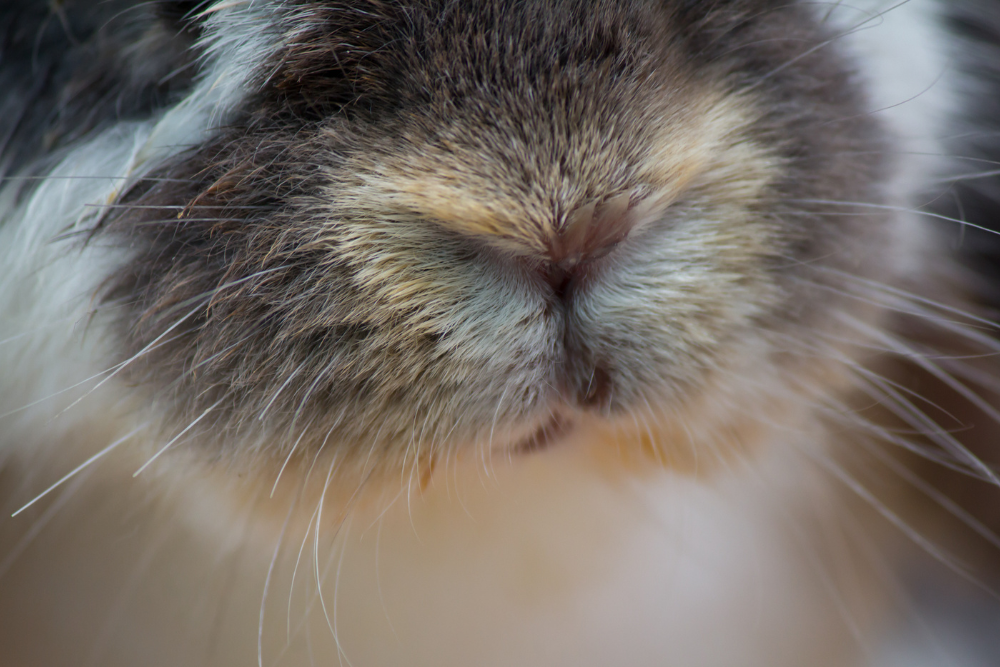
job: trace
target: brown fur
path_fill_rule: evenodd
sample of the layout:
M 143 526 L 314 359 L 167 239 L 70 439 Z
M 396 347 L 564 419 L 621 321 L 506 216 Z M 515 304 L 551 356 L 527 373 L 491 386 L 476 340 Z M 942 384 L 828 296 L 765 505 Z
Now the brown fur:
M 263 442 L 286 449 L 302 438 L 309 448 L 327 441 L 356 456 L 376 447 L 395 460 L 405 451 L 443 451 L 526 422 L 543 422 L 553 400 L 616 413 L 635 409 L 642 395 L 693 392 L 713 367 L 734 369 L 732 342 L 747 332 L 790 331 L 822 315 L 800 304 L 802 266 L 820 256 L 827 265 L 856 260 L 865 236 L 878 233 L 880 214 L 835 218 L 805 200 L 878 198 L 875 123 L 859 113 L 850 71 L 829 54 L 795 56 L 807 40 L 823 39 L 800 9 L 730 2 L 711 12 L 670 9 L 652 2 L 525 4 L 482 2 L 402 7 L 379 3 L 309 5 L 308 26 L 277 60 L 261 95 L 247 104 L 241 121 L 207 146 L 182 157 L 128 194 L 98 233 L 137 248 L 137 256 L 110 283 L 107 297 L 131 303 L 121 329 L 128 357 L 156 344 L 128 373 L 152 387 L 179 430 L 202 417 L 196 431 L 223 443 Z M 636 331 L 665 326 L 645 343 L 586 322 L 588 285 L 634 260 L 626 258 L 653 237 L 700 216 L 708 220 L 684 261 L 705 275 L 659 309 L 653 285 L 649 312 L 634 311 Z M 646 210 L 643 226 L 609 256 L 590 263 L 566 295 L 536 283 L 546 244 L 575 211 L 625 191 Z M 477 344 L 466 342 L 479 312 L 498 303 L 521 304 Z M 601 341 L 638 354 L 616 362 Z M 837 133 L 818 133 L 812 128 L 834 121 Z M 726 35 L 725 50 L 710 40 L 711 35 Z

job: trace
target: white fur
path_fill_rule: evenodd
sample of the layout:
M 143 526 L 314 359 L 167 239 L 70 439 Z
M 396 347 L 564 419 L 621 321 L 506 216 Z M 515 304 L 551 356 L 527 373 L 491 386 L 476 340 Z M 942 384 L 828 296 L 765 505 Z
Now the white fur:
M 899 251 L 885 254 L 886 261 L 894 262 L 897 275 L 919 275 L 926 265 L 928 254 L 944 238 L 937 233 L 945 222 L 923 217 L 912 210 L 947 192 L 940 180 L 955 169 L 947 156 L 947 139 L 955 132 L 953 118 L 958 110 L 957 75 L 950 45 L 954 41 L 946 33 L 941 20 L 945 6 L 944 0 L 857 0 L 851 2 L 815 3 L 814 7 L 834 29 L 836 39 L 832 45 L 851 59 L 864 82 L 869 102 L 867 110 L 885 126 L 893 140 L 891 160 L 894 176 L 887 185 L 889 206 L 896 207 L 891 246 Z
M 93 309 L 92 297 L 109 267 L 122 259 L 122 253 L 99 247 L 77 248 L 81 232 L 88 228 L 114 200 L 115 193 L 124 180 L 115 176 L 125 173 L 148 138 L 150 127 L 146 124 L 125 124 L 110 130 L 67 155 L 21 206 L 13 205 L 20 183 L 12 182 L 0 194 L 0 265 L 5 268 L 0 280 L 0 363 L 8 377 L 19 377 L 19 382 L 4 382 L 0 389 L 0 414 L 16 413 L 5 419 L 0 449 L 15 445 L 10 424 L 17 420 L 37 435 L 40 425 L 53 424 L 53 417 L 97 381 L 86 381 L 106 370 L 110 354 L 101 336 L 80 336 Z M 69 418 L 58 423 L 59 429 L 71 426 Z
M 233 110 L 262 77 L 263 64 L 286 41 L 295 38 L 293 13 L 279 0 L 234 3 L 222 0 L 210 8 L 202 44 L 205 53 L 199 83 L 187 97 L 161 117 L 145 122 L 119 124 L 67 152 L 24 202 L 16 200 L 25 183 L 13 178 L 0 191 L 0 297 L 0 369 L 22 381 L 0 385 L 0 415 L 7 415 L 0 453 L 24 439 L 12 437 L 14 419 L 35 434 L 31 441 L 39 440 L 38 424 L 58 424 L 59 433 L 71 428 L 75 420 L 67 415 L 57 421 L 51 418 L 108 377 L 113 359 L 102 331 L 81 335 L 94 309 L 93 299 L 101 282 L 126 260 L 126 252 L 91 246 L 80 250 L 81 233 L 87 230 L 131 183 L 186 148 L 203 143 L 217 126 L 227 122 Z M 73 413 L 85 422 L 102 403 L 93 397 Z M 120 399 L 104 398 L 113 405 Z
M 837 46 L 845 49 L 866 81 L 870 105 L 868 111 L 885 124 L 895 136 L 898 143 L 898 182 L 912 192 L 926 187 L 938 173 L 945 148 L 944 141 L 950 132 L 949 120 L 956 111 L 954 63 L 950 56 L 949 41 L 941 20 L 943 6 L 939 0 L 859 0 L 852 2 L 838 2 L 833 10 L 817 2 L 817 11 L 830 13 L 828 20 L 838 33 Z
M 252 0 L 244 2 L 218 1 L 208 8 L 200 46 L 204 52 L 200 82 L 188 96 L 165 115 L 152 132 L 148 143 L 138 157 L 140 164 L 156 159 L 179 148 L 199 144 L 206 138 L 205 133 L 225 123 L 245 96 L 259 86 L 269 73 L 264 71 L 264 63 L 284 45 L 297 37 L 296 26 L 301 25 L 303 10 L 291 11 L 282 0 Z

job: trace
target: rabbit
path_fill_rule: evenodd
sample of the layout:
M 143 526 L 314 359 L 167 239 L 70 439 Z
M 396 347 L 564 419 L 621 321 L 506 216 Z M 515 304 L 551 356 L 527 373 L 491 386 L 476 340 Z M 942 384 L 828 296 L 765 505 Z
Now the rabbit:
M 195 665 L 824 667 L 996 664 L 1000 609 L 994 601 L 999 520 L 1000 373 L 995 332 L 1000 5 L 992 0 L 815 2 L 781 0 L 6 0 L 0 11 L 0 657 L 2 665 Z

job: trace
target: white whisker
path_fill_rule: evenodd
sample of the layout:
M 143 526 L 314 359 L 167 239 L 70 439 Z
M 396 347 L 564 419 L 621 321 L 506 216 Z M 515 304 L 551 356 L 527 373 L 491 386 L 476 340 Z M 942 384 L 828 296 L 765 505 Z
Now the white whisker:
M 183 430 L 170 440 L 161 448 L 137 470 L 132 474 L 133 478 L 139 475 L 190 430 L 193 428 L 219 405 L 225 400 L 221 399 L 214 404 L 202 412 L 202 414 L 186 426 Z
M 121 438 L 113 442 L 83 462 L 35 497 L 12 514 L 12 518 L 17 516 L 66 482 L 134 436 L 142 430 L 148 427 L 147 423 L 130 432 Z

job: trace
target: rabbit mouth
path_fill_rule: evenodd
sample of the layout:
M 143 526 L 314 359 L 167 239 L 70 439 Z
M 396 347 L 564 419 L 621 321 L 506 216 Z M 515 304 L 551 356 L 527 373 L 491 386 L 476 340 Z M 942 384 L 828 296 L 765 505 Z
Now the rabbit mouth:
M 512 450 L 517 454 L 528 454 L 548 449 L 555 445 L 558 441 L 562 440 L 574 430 L 575 424 L 571 418 L 562 414 L 554 414 L 526 438 L 518 443 Z

